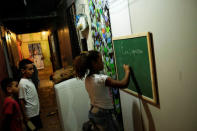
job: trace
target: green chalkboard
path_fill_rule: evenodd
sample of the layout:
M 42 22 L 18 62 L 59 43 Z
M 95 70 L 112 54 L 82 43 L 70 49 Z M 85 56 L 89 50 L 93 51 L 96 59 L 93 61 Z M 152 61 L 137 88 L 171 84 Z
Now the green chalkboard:
M 120 81 L 124 76 L 124 73 L 123 64 L 127 64 L 131 66 L 130 82 L 128 88 L 123 90 L 134 95 L 139 96 L 143 99 L 155 104 L 157 103 L 156 93 L 155 80 L 155 74 L 153 66 L 152 44 L 150 42 L 150 33 L 140 33 L 142 34 L 137 34 L 133 35 L 114 38 L 113 39 L 113 44 L 115 59 L 117 75 L 117 77 Z

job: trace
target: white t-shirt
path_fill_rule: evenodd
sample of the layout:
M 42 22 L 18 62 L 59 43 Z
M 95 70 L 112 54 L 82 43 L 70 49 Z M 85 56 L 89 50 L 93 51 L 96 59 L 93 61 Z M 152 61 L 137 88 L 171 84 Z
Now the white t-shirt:
M 98 107 L 105 109 L 113 109 L 113 100 L 111 90 L 109 87 L 105 86 L 105 82 L 108 76 L 107 75 L 99 74 L 93 74 L 95 75 L 88 76 L 86 77 L 85 82 L 85 86 L 90 98 L 91 104 Z
M 19 99 L 24 99 L 26 102 L 25 106 L 25 110 L 27 117 L 31 118 L 32 117 L 39 115 L 40 107 L 39 100 L 36 88 L 31 79 L 28 79 L 22 78 L 19 83 Z

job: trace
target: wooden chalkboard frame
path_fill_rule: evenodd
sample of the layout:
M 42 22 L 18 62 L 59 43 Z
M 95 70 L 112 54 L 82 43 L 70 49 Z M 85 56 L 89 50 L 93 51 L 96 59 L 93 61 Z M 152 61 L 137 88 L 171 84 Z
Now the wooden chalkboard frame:
M 152 92 L 153 98 L 148 98 L 150 97 L 145 96 L 142 94 L 140 94 L 128 88 L 124 89 L 120 89 L 122 90 L 123 90 L 123 91 L 138 97 L 152 104 L 156 105 L 158 102 L 156 86 L 156 79 L 155 70 L 154 66 L 155 67 L 153 59 L 153 49 L 151 41 L 151 34 L 148 32 L 144 32 L 146 33 L 133 34 L 133 35 L 117 37 L 112 38 L 113 42 L 113 50 L 114 48 L 115 49 L 114 47 L 114 42 L 115 40 L 128 39 L 134 39 L 140 37 L 146 37 L 147 39 L 147 43 L 148 55 L 150 67 L 150 71 L 152 86 Z M 116 73 L 118 79 L 118 72 L 116 58 L 116 51 L 114 50 L 114 55 L 115 61 Z

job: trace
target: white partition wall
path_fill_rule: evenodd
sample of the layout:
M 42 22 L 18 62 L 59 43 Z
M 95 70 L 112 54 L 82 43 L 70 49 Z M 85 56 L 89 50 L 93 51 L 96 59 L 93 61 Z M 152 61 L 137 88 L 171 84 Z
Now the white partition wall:
M 82 127 L 82 124 L 86 121 L 88 121 L 88 113 L 90 105 L 89 102 L 89 98 L 85 88 L 84 81 L 78 80 L 75 78 L 68 80 L 55 85 L 55 92 L 57 101 L 58 111 L 62 129 L 64 131 L 81 131 Z

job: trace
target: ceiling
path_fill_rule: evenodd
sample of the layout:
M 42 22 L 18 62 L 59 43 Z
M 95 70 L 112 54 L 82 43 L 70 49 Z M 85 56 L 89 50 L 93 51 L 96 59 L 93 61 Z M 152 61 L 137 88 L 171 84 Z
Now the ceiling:
M 27 33 L 36 32 L 48 29 L 52 27 L 55 24 L 57 16 L 57 11 L 58 7 L 63 3 L 61 2 L 66 0 L 0 0 L 0 20 L 3 24 L 5 27 L 14 32 L 17 34 Z

